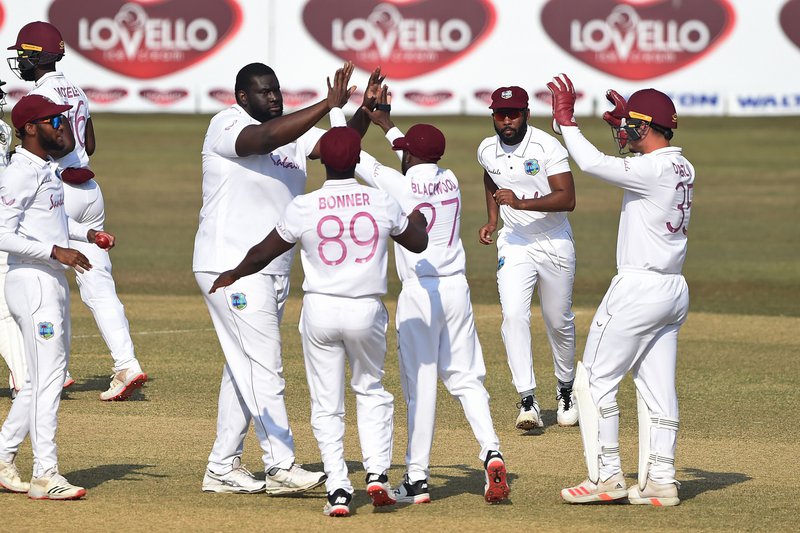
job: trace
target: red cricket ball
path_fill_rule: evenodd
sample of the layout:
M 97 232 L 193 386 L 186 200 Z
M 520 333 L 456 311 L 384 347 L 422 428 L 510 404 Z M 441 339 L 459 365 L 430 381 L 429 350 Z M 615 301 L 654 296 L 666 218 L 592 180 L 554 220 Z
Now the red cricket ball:
M 95 244 L 102 249 L 107 249 L 111 246 L 111 242 L 107 234 L 103 233 L 97 233 L 95 237 Z

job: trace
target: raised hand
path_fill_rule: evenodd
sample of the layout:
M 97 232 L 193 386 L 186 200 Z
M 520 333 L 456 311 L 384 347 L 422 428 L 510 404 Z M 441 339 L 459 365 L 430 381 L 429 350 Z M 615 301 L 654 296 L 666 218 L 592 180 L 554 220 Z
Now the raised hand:
M 328 110 L 337 107 L 343 107 L 348 101 L 350 97 L 356 89 L 355 85 L 348 88 L 348 84 L 354 70 L 354 66 L 352 62 L 348 61 L 341 68 L 336 71 L 333 84 L 331 84 L 330 78 L 327 78 L 327 83 L 328 89 L 327 100 Z
M 362 103 L 362 106 L 369 110 L 373 110 L 378 102 L 379 95 L 386 76 L 381 74 L 381 68 L 379 65 L 371 74 L 369 78 Z
M 365 106 L 362 109 L 372 122 L 382 128 L 386 132 L 394 126 L 394 124 L 390 117 L 391 105 L 391 94 L 387 85 L 383 85 L 378 92 L 375 105 L 373 110 Z
M 561 134 L 560 126 L 577 126 L 574 116 L 574 107 L 576 99 L 575 91 L 572 83 L 566 74 L 562 74 L 554 78 L 554 80 L 546 85 L 552 94 L 553 129 L 556 133 Z
M 611 111 L 604 112 L 602 119 L 615 128 L 619 128 L 621 125 L 621 121 L 624 116 L 624 112 L 626 103 L 625 99 L 617 92 L 610 88 L 606 93 L 606 97 L 609 102 L 615 106 Z

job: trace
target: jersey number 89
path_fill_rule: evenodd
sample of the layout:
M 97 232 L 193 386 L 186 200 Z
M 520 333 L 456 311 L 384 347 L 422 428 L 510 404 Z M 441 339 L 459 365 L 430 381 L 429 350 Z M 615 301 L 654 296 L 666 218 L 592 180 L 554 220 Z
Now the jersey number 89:
M 327 215 L 319 220 L 317 227 L 317 234 L 321 240 L 318 246 L 319 257 L 325 265 L 335 266 L 344 262 L 348 254 L 348 243 L 342 239 L 345 232 L 345 225 L 341 218 L 335 215 Z M 361 248 L 369 250 L 367 254 L 355 259 L 355 263 L 366 263 L 374 257 L 379 240 L 379 231 L 376 221 L 370 213 L 361 211 L 353 215 L 349 222 L 349 241 Z M 364 235 L 364 227 L 369 236 L 365 239 L 361 239 L 358 234 Z M 362 224 L 358 224 L 358 220 L 363 220 Z

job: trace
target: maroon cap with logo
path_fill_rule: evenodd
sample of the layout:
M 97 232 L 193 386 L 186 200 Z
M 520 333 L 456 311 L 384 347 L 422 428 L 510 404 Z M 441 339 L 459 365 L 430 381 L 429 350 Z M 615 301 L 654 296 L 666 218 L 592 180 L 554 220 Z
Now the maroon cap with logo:
M 23 26 L 19 31 L 16 43 L 7 49 L 14 50 L 32 52 L 45 52 L 56 55 L 64 54 L 65 48 L 64 41 L 60 32 L 56 27 L 49 23 L 40 21 L 36 21 Z
M 672 129 L 676 129 L 678 126 L 676 110 L 674 104 L 668 95 L 652 88 L 648 88 L 633 93 L 627 101 L 625 108 L 625 117 L 628 118 L 644 120 L 665 128 Z
M 404 137 L 397 138 L 393 141 L 392 150 L 402 150 L 407 151 L 414 156 L 426 161 L 435 162 L 441 158 L 445 150 L 445 138 L 442 132 L 435 127 L 429 124 L 416 124 L 409 129 Z
M 40 95 L 26 95 L 17 102 L 12 111 L 12 122 L 16 130 L 22 130 L 26 124 L 38 120 L 59 115 L 73 107 L 70 105 L 60 105 L 45 97 Z
M 491 96 L 492 101 L 489 109 L 524 109 L 528 108 L 529 97 L 527 92 L 522 88 L 518 86 L 511 86 L 509 87 L 501 87 L 494 91 Z
M 361 148 L 361 137 L 355 129 L 348 127 L 335 127 L 328 130 L 319 140 L 321 162 L 330 169 L 337 172 L 344 172 L 353 169 L 359 161 Z

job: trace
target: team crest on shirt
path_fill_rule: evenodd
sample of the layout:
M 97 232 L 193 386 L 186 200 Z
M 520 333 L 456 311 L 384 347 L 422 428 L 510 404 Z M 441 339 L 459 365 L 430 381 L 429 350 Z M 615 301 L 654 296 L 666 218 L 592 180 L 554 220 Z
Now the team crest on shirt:
M 524 167 L 525 173 L 532 176 L 537 174 L 541 168 L 537 159 L 529 159 L 524 161 Z
M 246 297 L 244 293 L 235 293 L 231 295 L 231 305 L 236 309 L 241 311 L 247 307 L 247 302 Z
M 505 261 L 505 257 L 503 256 L 502 256 L 498 258 L 497 268 L 498 272 L 504 265 Z
M 50 322 L 42 322 L 37 325 L 38 335 L 46 340 L 52 338 L 54 335 L 54 325 Z

